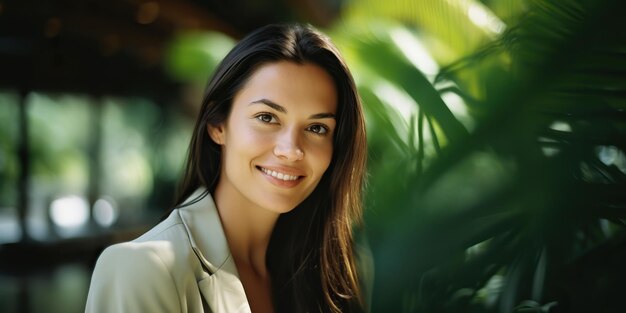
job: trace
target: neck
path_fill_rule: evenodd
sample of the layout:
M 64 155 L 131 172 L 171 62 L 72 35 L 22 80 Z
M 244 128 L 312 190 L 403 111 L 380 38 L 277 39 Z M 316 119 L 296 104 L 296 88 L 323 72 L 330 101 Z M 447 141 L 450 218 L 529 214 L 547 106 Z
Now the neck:
M 265 260 L 267 250 L 271 236 L 279 214 L 257 206 L 251 202 L 247 201 L 240 194 L 234 194 L 230 188 L 221 188 L 219 183 L 214 194 L 216 204 L 229 246 L 230 251 L 238 267 L 244 266 L 252 269 L 255 273 L 261 277 L 267 277 L 268 274 Z

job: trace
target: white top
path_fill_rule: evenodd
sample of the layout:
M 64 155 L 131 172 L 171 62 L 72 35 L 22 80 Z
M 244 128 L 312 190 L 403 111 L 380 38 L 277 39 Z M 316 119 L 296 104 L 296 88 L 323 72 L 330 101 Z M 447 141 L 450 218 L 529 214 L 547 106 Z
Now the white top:
M 231 255 L 216 207 L 211 195 L 207 193 L 205 188 L 199 188 L 184 202 L 190 205 L 172 211 L 169 217 L 135 240 L 110 246 L 100 255 L 93 273 L 86 306 L 86 312 L 216 312 L 251 312 L 250 308 L 233 259 Z M 190 202 L 204 193 L 205 197 L 195 203 Z

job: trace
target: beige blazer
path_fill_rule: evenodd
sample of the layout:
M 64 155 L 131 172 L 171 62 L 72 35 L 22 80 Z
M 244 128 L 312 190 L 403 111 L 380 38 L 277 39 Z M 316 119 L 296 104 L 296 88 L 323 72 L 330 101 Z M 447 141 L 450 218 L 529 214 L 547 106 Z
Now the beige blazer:
M 207 195 L 201 200 L 195 203 L 190 202 L 199 195 L 207 191 L 200 187 L 187 201 L 190 205 L 174 210 L 168 218 L 135 240 L 110 246 L 99 257 L 92 277 L 85 312 L 215 312 L 250 312 L 250 308 L 233 259 L 230 253 L 218 213 L 211 195 Z

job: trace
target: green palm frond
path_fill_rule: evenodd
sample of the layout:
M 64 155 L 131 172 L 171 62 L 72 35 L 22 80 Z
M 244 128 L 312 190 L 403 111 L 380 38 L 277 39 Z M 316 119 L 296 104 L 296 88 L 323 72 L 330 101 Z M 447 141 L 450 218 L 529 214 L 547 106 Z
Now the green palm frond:
M 387 154 L 388 158 L 371 158 L 369 207 L 377 274 L 373 305 L 374 311 L 414 312 L 546 312 L 555 308 L 567 312 L 619 312 L 622 308 L 615 292 L 626 277 L 626 269 L 613 264 L 626 261 L 626 256 L 617 248 L 626 246 L 624 227 L 626 216 L 626 36 L 620 1 L 566 1 L 533 0 L 522 6 L 526 10 L 506 19 L 509 25 L 496 41 L 482 40 L 483 46 L 465 50 L 474 52 L 444 66 L 433 83 L 403 58 L 392 41 L 358 41 L 370 71 L 403 90 L 414 100 L 418 108 L 408 121 L 407 134 L 396 134 L 390 118 L 380 129 L 403 153 Z M 453 19 L 454 14 L 440 10 L 443 4 L 425 1 L 418 10 L 405 3 L 385 9 L 390 16 L 421 16 L 421 7 L 431 6 L 432 19 L 439 16 L 442 24 Z M 450 110 L 441 92 L 453 92 L 465 100 L 476 126 L 469 131 Z M 378 136 L 370 154 L 375 155 L 388 148 Z M 458 40 L 444 36 L 441 29 L 423 27 L 448 42 Z M 375 107 L 374 94 L 365 92 L 364 102 Z M 449 31 L 459 31 L 464 22 L 449 23 Z M 442 151 L 425 157 L 424 151 L 435 146 Z M 436 88 L 441 81 L 453 82 L 452 87 Z M 379 176 L 378 168 L 395 169 Z M 375 113 L 385 117 L 386 108 Z

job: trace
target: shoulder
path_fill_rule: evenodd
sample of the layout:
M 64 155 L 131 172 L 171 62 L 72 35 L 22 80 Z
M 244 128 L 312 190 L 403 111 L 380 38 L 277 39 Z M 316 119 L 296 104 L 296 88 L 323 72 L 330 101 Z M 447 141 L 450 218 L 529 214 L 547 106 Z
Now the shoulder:
M 168 218 L 158 224 L 135 240 L 112 245 L 105 249 L 101 254 L 97 261 L 95 271 L 114 271 L 118 273 L 128 272 L 131 278 L 146 273 L 157 274 L 154 272 L 171 272 L 180 258 L 189 253 L 190 249 L 188 236 L 184 226 L 181 221 L 175 209 Z
M 162 272 L 167 272 L 169 266 L 167 260 L 172 258 L 168 255 L 172 252 L 167 248 L 168 242 L 149 241 L 147 242 L 128 242 L 112 245 L 104 250 L 98 259 L 95 270 L 106 271 L 114 271 L 117 273 L 122 273 L 126 272 L 134 276 L 140 275 L 148 270 Z
M 167 312 L 174 312 L 180 309 L 181 282 L 194 273 L 189 273 L 190 267 L 187 262 L 190 249 L 184 226 L 179 223 L 176 217 L 177 213 L 173 212 L 171 216 L 134 241 L 112 245 L 105 249 L 98 258 L 91 280 L 87 304 L 88 311 L 100 311 L 88 309 L 116 306 L 126 308 L 131 311 L 159 312 L 147 307 L 156 303 L 165 308 Z
M 128 242 L 111 246 L 103 251 L 97 262 L 92 276 L 87 303 L 87 312 L 94 312 L 115 308 L 124 312 L 152 311 L 157 312 L 162 310 L 153 310 L 157 304 L 165 311 L 174 312 L 179 311 L 180 307 L 176 282 L 162 252 L 146 244 Z

